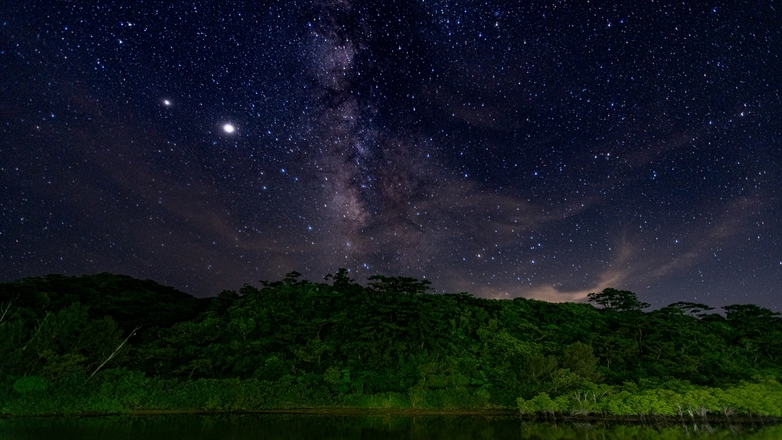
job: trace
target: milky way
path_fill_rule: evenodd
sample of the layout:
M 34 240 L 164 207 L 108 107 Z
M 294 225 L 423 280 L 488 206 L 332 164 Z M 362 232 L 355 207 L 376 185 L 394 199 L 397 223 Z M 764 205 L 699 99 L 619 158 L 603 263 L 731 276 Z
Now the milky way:
M 776 4 L 764 3 L 692 5 L 656 2 L 606 8 L 563 3 L 314 1 L 254 5 L 237 2 L 180 4 L 115 2 L 87 5 L 53 2 L 4 7 L 0 17 L 0 94 L 2 209 L 0 228 L 0 278 L 8 280 L 51 273 L 77 274 L 110 271 L 151 279 L 203 296 L 297 271 L 314 281 L 345 266 L 359 282 L 374 274 L 426 277 L 437 291 L 462 291 L 493 298 L 529 297 L 554 301 L 580 301 L 589 292 L 611 287 L 631 290 L 656 307 L 680 300 L 716 305 L 751 302 L 779 310 L 782 266 L 780 207 L 782 131 L 782 28 Z

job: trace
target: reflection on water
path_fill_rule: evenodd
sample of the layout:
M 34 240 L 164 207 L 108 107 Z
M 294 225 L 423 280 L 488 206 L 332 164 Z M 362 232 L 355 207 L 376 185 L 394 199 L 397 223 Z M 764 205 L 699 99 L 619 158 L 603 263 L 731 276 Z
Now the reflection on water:
M 208 440 L 339 439 L 353 440 L 366 439 L 446 439 L 450 440 L 535 439 L 587 439 L 591 440 L 658 439 L 668 440 L 697 438 L 770 440 L 782 438 L 782 426 L 723 425 L 670 425 L 662 426 L 561 423 L 535 423 L 508 416 L 423 416 L 260 414 L 229 415 L 176 415 L 0 419 L 0 439 L 9 440 L 45 439 L 178 440 Z

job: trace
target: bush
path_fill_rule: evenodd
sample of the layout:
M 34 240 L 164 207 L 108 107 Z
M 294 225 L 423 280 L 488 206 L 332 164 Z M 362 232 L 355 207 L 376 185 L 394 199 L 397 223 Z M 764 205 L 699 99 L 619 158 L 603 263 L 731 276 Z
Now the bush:
M 13 390 L 21 394 L 24 394 L 32 392 L 41 392 L 46 390 L 50 382 L 39 376 L 27 376 L 17 379 L 13 384 Z

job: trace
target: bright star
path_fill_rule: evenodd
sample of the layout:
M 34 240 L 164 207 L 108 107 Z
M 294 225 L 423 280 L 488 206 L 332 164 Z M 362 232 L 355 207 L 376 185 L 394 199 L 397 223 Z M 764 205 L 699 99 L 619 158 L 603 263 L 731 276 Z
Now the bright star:
M 170 100 L 166 99 L 165 98 L 162 102 L 164 106 L 168 106 L 167 107 L 172 105 L 172 102 Z

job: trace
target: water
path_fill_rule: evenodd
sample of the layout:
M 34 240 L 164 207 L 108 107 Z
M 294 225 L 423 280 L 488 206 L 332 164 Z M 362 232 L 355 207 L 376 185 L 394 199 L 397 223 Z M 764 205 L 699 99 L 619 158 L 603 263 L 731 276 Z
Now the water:
M 67 440 L 73 439 L 148 440 L 213 440 L 340 439 L 355 440 L 366 439 L 379 440 L 402 439 L 453 440 L 534 439 L 538 440 L 561 439 L 607 440 L 644 439 L 758 439 L 782 439 L 782 425 L 771 426 L 687 424 L 658 426 L 531 422 L 511 416 L 418 416 L 278 414 L 202 415 L 183 415 L 27 418 L 0 419 L 0 440 L 50 439 Z

